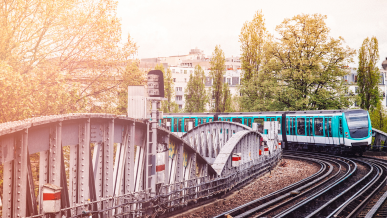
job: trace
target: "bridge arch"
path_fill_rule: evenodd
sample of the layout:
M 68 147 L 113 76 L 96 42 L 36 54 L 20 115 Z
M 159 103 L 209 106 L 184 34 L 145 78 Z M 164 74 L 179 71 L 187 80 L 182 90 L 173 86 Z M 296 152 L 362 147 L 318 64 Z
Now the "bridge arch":
M 184 140 L 188 141 L 190 145 L 210 163 L 212 164 L 219 153 L 221 149 L 232 136 L 236 133 L 240 131 L 247 130 L 253 130 L 249 127 L 238 123 L 225 121 L 216 121 L 199 125 L 185 133 L 182 137 Z

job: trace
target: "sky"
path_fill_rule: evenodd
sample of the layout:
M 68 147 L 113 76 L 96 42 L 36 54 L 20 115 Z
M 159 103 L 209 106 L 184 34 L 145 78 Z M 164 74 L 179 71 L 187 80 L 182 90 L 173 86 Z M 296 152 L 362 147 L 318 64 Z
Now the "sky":
M 118 0 L 117 16 L 121 19 L 124 38 L 129 34 L 134 42 L 138 44 L 138 58 L 149 58 L 188 54 L 191 48 L 199 48 L 207 55 L 211 55 L 216 45 L 220 45 L 224 52 L 226 57 L 240 56 L 239 34 L 244 23 L 252 20 L 255 13 L 259 10 L 263 12 L 267 28 L 270 33 L 275 34 L 275 27 L 281 23 L 285 18 L 290 18 L 299 14 L 310 14 L 319 13 L 327 16 L 326 23 L 331 30 L 330 35 L 335 38 L 343 37 L 347 45 L 353 49 L 359 50 L 364 39 L 368 37 L 376 36 L 379 42 L 379 51 L 380 59 L 377 66 L 381 67 L 381 62 L 387 58 L 387 0 L 327 0 L 323 1 L 307 0 L 257 0 L 251 1 L 243 0 L 237 1 L 233 0 L 213 1 L 196 0 L 192 1 L 180 0 Z M 353 59 L 357 61 L 357 55 Z M 356 67 L 355 63 L 351 66 Z

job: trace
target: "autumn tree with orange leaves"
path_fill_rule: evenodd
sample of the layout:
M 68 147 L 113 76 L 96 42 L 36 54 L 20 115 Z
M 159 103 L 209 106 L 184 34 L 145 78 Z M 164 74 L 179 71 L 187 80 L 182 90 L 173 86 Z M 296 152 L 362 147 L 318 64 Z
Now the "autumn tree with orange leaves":
M 117 2 L 112 0 L 5 0 L 0 3 L 0 98 L 0 122 L 4 122 L 23 119 L 29 117 L 74 112 L 103 112 L 116 113 L 118 104 L 117 91 L 123 88 L 123 76 L 127 75 L 128 65 L 133 63 L 133 56 L 137 50 L 136 44 L 128 37 L 126 43 L 122 43 L 121 34 L 121 24 L 116 15 Z

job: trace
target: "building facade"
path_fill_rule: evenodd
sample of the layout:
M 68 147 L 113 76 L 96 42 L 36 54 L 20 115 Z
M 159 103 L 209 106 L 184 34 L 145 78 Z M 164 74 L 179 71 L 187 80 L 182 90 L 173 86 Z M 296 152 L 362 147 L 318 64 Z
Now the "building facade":
M 170 68 L 171 70 L 174 83 L 175 101 L 179 107 L 179 110 L 184 110 L 185 102 L 185 91 L 191 74 L 193 74 L 196 66 L 200 65 L 204 71 L 206 79 L 204 83 L 208 94 L 211 92 L 213 82 L 210 76 L 210 56 L 205 56 L 202 50 L 196 48 L 191 50 L 188 55 L 183 55 L 164 57 L 141 59 L 140 68 L 148 70 L 153 69 L 158 64 L 163 64 L 164 68 Z M 222 82 L 228 83 L 230 90 L 230 94 L 233 96 L 239 96 L 238 85 L 240 84 L 241 70 L 241 66 L 239 57 L 231 57 L 225 59 L 226 71 Z M 210 104 L 208 104 L 207 108 L 208 112 L 212 106 L 212 99 L 210 99 Z

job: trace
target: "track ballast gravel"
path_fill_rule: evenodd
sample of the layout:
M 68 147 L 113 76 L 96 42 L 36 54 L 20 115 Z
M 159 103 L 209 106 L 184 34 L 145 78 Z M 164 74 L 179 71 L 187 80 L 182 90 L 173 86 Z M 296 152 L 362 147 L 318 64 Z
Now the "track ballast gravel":
M 310 176 L 317 172 L 321 167 L 306 161 L 284 158 L 271 172 L 253 181 L 248 185 L 238 190 L 234 191 L 234 193 L 224 199 L 220 199 L 213 203 L 192 209 L 182 214 L 177 215 L 176 217 L 192 218 L 195 217 L 212 217 L 230 210 L 236 207 L 269 194 L 272 192 L 279 190 L 287 186 Z

